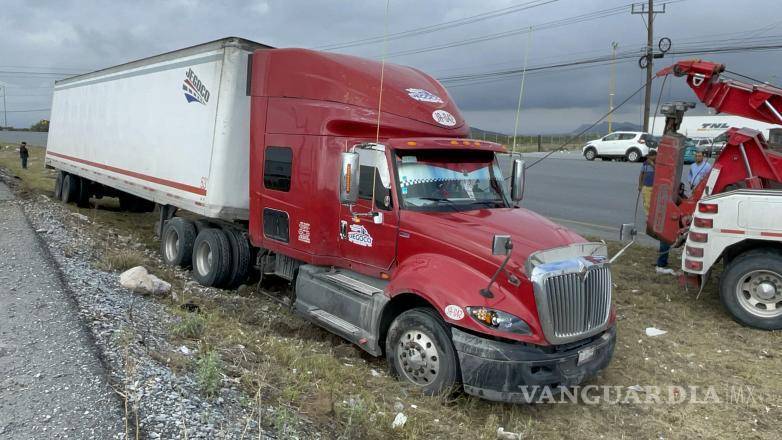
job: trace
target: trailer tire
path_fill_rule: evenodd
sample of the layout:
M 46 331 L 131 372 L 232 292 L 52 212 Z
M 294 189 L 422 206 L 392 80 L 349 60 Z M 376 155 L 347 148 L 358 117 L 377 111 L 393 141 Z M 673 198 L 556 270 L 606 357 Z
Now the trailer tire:
M 164 222 L 161 238 L 161 255 L 164 261 L 167 265 L 176 266 L 187 268 L 191 266 L 195 240 L 197 236 L 195 226 L 191 221 L 178 217 L 174 217 Z
M 230 275 L 231 263 L 231 253 L 230 244 L 226 235 L 221 229 L 213 228 L 209 228 L 201 231 L 197 236 L 194 243 L 192 256 L 193 276 L 197 282 L 205 286 L 216 287 L 222 287 Z
M 66 204 L 76 202 L 78 198 L 80 189 L 80 179 L 78 176 L 70 174 L 66 174 L 63 179 L 61 195 L 61 200 Z
M 593 161 L 598 157 L 597 154 L 597 150 L 593 147 L 589 147 L 591 148 L 587 148 L 584 152 L 584 155 L 585 159 L 589 161 Z
M 750 251 L 738 256 L 726 265 L 720 284 L 720 296 L 722 304 L 728 311 L 736 322 L 749 327 L 766 330 L 782 330 L 782 254 L 776 251 L 767 249 L 758 249 Z M 770 304 L 774 304 L 774 309 L 770 309 Z
M 459 366 L 450 331 L 442 319 L 432 308 L 414 308 L 399 315 L 390 325 L 386 339 L 386 355 L 392 376 L 403 379 L 419 387 L 424 394 L 431 395 L 449 394 L 455 391 L 460 380 Z
M 226 284 L 227 288 L 232 289 L 236 288 L 246 281 L 250 270 L 251 262 L 251 248 L 246 236 L 241 231 L 227 226 L 224 230 L 230 244 L 231 252 L 231 266 L 230 275 Z
M 89 200 L 92 195 L 91 192 L 91 181 L 80 176 L 79 181 L 79 190 L 78 195 L 76 201 L 77 206 L 82 207 L 89 207 Z
M 62 190 L 63 182 L 65 174 L 62 170 L 58 170 L 55 180 L 54 195 L 55 200 L 62 200 Z

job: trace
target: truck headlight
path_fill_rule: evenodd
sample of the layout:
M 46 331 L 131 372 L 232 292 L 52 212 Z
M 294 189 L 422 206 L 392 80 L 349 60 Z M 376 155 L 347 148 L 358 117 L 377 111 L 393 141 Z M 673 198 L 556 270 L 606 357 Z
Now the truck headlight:
M 520 318 L 506 312 L 489 308 L 481 307 L 466 307 L 467 311 L 474 320 L 489 328 L 500 331 L 508 332 L 525 335 L 531 334 L 531 331 L 527 323 Z

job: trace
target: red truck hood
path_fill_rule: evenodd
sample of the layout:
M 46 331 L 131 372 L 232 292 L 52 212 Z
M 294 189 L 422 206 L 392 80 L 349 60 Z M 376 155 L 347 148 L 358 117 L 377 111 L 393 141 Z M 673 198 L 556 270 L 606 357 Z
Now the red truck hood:
M 402 211 L 401 230 L 414 233 L 420 238 L 426 237 L 432 240 L 432 245 L 438 243 L 445 249 L 431 249 L 431 252 L 447 252 L 445 248 L 458 249 L 472 256 L 500 263 L 504 260 L 504 256 L 493 256 L 491 252 L 492 239 L 495 234 L 510 235 L 514 246 L 509 268 L 521 271 L 527 258 L 536 251 L 566 246 L 573 243 L 586 242 L 584 238 L 534 212 L 522 208 L 486 209 L 459 212 L 426 212 Z

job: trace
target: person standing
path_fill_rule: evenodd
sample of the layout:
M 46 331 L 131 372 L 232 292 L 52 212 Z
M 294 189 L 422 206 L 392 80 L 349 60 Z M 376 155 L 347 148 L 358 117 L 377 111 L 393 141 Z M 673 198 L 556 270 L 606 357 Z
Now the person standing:
M 695 153 L 695 162 L 690 165 L 688 176 L 688 180 L 690 187 L 690 191 L 694 190 L 698 185 L 711 171 L 711 166 L 708 161 L 705 160 L 704 154 L 701 150 Z
M 657 153 L 656 150 L 651 150 L 647 156 L 646 161 L 642 164 L 641 171 L 639 175 L 638 185 L 638 189 L 642 194 L 644 207 L 648 215 L 650 211 L 652 190 L 654 183 L 655 169 L 655 165 Z M 658 256 L 656 263 L 656 273 L 674 274 L 673 270 L 667 267 L 670 247 L 666 242 L 659 241 Z
M 22 141 L 20 147 L 19 151 L 21 162 L 21 164 L 23 169 L 27 169 L 27 164 L 29 156 L 29 150 L 28 150 L 26 142 Z

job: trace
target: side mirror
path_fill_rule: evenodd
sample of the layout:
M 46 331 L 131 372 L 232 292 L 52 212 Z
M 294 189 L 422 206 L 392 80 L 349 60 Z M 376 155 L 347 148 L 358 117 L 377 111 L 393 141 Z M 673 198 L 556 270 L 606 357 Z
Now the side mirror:
M 494 235 L 492 245 L 492 255 L 508 255 L 513 247 L 512 244 L 511 239 L 509 235 Z
M 340 204 L 352 205 L 357 202 L 359 194 L 359 154 L 354 152 L 343 152 L 341 156 L 340 187 Z
M 511 177 L 511 198 L 513 202 L 518 202 L 522 200 L 524 187 L 525 171 L 524 161 L 519 159 L 514 159 Z

